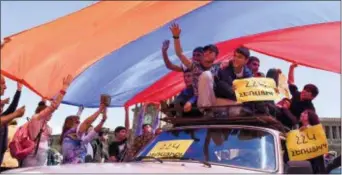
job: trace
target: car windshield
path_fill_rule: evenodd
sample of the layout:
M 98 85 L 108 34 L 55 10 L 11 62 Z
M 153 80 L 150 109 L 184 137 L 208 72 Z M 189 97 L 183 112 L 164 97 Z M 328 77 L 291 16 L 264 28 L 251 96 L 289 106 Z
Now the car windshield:
M 137 156 L 138 157 L 151 156 L 155 158 L 181 160 L 191 159 L 201 161 L 217 164 L 234 166 L 257 169 L 264 171 L 275 171 L 276 167 L 276 160 L 274 138 L 270 133 L 264 131 L 247 129 L 217 128 L 205 128 L 201 129 L 186 129 L 165 131 L 158 136 L 145 147 Z

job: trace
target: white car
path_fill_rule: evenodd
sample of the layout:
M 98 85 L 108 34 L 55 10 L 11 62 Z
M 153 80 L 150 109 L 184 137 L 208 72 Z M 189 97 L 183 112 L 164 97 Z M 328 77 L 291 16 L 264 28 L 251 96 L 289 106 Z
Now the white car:
M 284 153 L 285 137 L 283 133 L 276 129 L 259 125 L 261 122 L 256 118 L 255 122 L 234 122 L 226 120 L 215 120 L 207 119 L 207 121 L 202 120 L 202 123 L 193 123 L 193 126 L 186 126 L 174 128 L 163 132 L 155 138 L 141 150 L 134 161 L 125 163 L 90 163 L 67 165 L 36 167 L 24 168 L 3 172 L 4 173 L 90 173 L 190 173 L 293 173 L 299 174 L 304 173 L 308 174 L 312 173 L 311 164 L 305 161 L 297 162 L 284 162 Z M 266 122 L 265 126 L 271 126 L 272 124 Z

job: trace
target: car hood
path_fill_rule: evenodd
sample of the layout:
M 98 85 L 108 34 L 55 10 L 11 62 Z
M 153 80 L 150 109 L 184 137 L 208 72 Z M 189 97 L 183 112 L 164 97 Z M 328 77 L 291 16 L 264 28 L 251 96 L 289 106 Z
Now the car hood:
M 261 172 L 250 170 L 223 166 L 213 165 L 209 168 L 201 163 L 195 162 L 168 162 L 164 161 L 163 163 L 155 162 L 144 162 L 122 163 L 94 163 L 74 164 L 51 166 L 33 167 L 16 169 L 3 172 L 4 174 L 9 173 L 72 173 L 86 173 L 90 174 L 95 173 L 261 173 Z

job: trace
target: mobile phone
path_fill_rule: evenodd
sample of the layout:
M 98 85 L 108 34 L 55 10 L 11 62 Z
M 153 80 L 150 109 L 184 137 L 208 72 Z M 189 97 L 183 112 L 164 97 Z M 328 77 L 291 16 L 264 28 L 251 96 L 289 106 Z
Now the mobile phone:
M 107 107 L 110 106 L 111 102 L 111 96 L 110 96 L 106 94 L 102 94 L 101 97 L 101 104 L 103 104 Z

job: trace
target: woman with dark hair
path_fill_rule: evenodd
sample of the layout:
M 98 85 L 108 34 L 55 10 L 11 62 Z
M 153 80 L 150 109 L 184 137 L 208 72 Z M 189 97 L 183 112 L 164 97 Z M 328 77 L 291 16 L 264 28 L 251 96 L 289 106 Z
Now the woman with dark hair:
M 50 137 L 52 133 L 52 128 L 47 124 L 51 119 L 53 113 L 59 106 L 63 98 L 66 93 L 66 91 L 73 79 L 71 75 L 69 75 L 63 79 L 63 86 L 58 95 L 56 99 L 52 101 L 50 106 L 46 105 L 44 100 L 39 103 L 34 115 L 32 116 L 31 120 L 26 123 L 21 127 L 27 128 L 31 139 L 36 142 L 34 151 L 28 155 L 25 159 L 22 160 L 22 166 L 25 167 L 36 166 L 40 166 L 47 165 L 47 156 L 49 147 L 48 142 Z
M 104 104 L 101 104 L 99 109 L 92 115 L 80 124 L 79 116 L 74 115 L 66 117 L 63 127 L 62 133 L 60 139 L 60 143 L 62 146 L 63 164 L 70 164 L 83 163 L 86 161 L 87 151 L 87 147 L 86 149 L 87 144 L 94 140 L 98 135 L 102 128 L 107 118 L 106 108 Z M 102 113 L 102 119 L 100 123 L 92 130 L 87 134 L 86 133 L 92 124 L 100 115 Z
M 310 110 L 306 110 L 302 112 L 300 118 L 300 127 L 301 129 L 305 129 L 305 128 L 320 124 L 320 121 L 318 115 L 314 112 L 316 111 Z
M 300 118 L 300 130 L 302 130 L 309 127 L 320 124 L 320 121 L 318 115 L 312 110 L 306 110 L 302 112 Z M 326 172 L 323 155 L 307 160 L 310 161 L 313 169 L 313 172 L 316 174 L 325 174 Z

